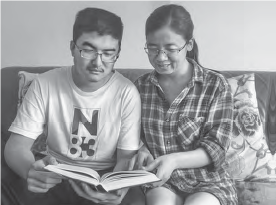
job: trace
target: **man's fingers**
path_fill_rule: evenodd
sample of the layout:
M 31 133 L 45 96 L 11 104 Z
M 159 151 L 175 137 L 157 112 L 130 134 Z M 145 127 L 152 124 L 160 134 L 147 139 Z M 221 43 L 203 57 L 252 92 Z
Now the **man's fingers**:
M 74 182 L 74 181 L 70 179 L 69 182 L 76 193 L 80 196 L 89 200 L 91 200 L 96 203 L 99 203 L 100 201 L 94 198 L 90 197 L 86 194 L 85 193 L 78 184 Z
M 44 174 L 39 176 L 41 177 L 36 176 L 38 177 L 34 177 L 30 176 L 27 178 L 28 183 L 31 183 L 36 181 L 42 184 L 53 184 L 55 185 L 62 182 L 62 179 L 58 178 L 53 178 L 57 176 L 52 177 L 46 176 L 48 173 Z
M 54 157 L 51 156 L 47 156 L 44 158 L 43 159 L 45 166 L 50 165 L 57 165 L 58 163 Z
M 42 170 L 46 171 L 44 170 L 45 164 L 43 160 L 39 160 L 37 161 L 32 165 L 33 169 L 39 171 L 44 171 Z
M 33 179 L 29 179 L 29 178 L 27 179 L 28 185 L 28 190 L 32 191 L 33 192 L 44 193 L 48 191 L 48 190 L 56 185 L 56 183 L 50 184 L 44 183 L 40 181 Z
M 42 159 L 35 162 L 32 166 L 35 170 L 41 171 L 44 170 L 44 167 L 50 164 L 54 165 L 58 164 L 55 158 L 51 156 L 47 156 Z

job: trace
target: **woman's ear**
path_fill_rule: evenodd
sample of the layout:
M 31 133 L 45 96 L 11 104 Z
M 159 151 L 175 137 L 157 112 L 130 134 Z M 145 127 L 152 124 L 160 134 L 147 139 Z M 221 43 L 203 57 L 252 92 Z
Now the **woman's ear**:
M 193 38 L 191 39 L 190 39 L 187 45 L 187 51 L 192 51 L 194 44 L 194 38 Z
M 71 55 L 74 57 L 74 52 L 75 44 L 71 39 L 70 44 Z

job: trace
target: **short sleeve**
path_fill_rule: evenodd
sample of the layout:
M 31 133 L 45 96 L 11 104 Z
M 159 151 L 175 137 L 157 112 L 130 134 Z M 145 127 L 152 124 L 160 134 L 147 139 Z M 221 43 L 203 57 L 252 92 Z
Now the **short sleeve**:
M 127 86 L 127 87 L 122 94 L 122 102 L 121 119 L 121 123 L 120 134 L 118 143 L 117 148 L 127 150 L 138 150 L 141 144 L 140 139 L 141 114 L 141 102 L 139 93 L 135 86 L 132 83 L 131 86 Z
M 9 129 L 9 131 L 15 133 L 23 135 L 30 138 L 35 139 L 41 134 L 43 133 L 45 122 L 45 113 L 44 104 L 41 95 L 41 88 L 38 79 L 34 79 L 29 88 L 19 109 L 18 110 L 16 117 Z

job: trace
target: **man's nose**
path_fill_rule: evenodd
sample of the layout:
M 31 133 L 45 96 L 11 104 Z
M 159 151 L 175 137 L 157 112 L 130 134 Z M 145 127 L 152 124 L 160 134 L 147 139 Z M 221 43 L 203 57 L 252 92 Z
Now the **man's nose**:
M 93 63 L 98 66 L 103 64 L 102 59 L 102 55 L 101 57 L 102 54 L 97 53 L 97 55 L 95 59 L 92 59 Z

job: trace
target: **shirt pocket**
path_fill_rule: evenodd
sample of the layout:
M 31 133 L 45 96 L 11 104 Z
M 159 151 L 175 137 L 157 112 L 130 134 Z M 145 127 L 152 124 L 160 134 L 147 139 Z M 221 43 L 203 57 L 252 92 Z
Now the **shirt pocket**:
M 177 134 L 177 138 L 181 145 L 185 147 L 183 148 L 189 148 L 187 147 L 194 148 L 195 143 L 198 141 L 201 128 L 205 118 L 203 117 L 198 117 L 194 118 L 189 116 L 182 116 L 179 118 L 178 125 Z

